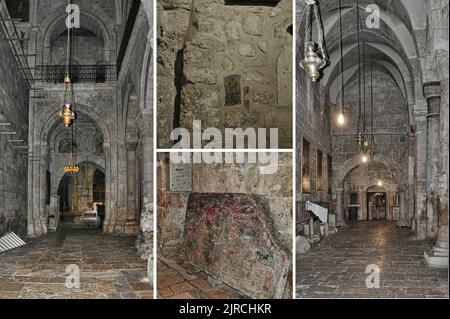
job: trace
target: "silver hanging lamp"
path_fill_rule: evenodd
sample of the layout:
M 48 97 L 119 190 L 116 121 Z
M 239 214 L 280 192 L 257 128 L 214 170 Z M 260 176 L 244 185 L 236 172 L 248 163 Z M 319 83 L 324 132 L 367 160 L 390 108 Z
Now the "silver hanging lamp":
M 313 82 L 317 82 L 321 75 L 321 70 L 328 65 L 328 56 L 326 50 L 324 39 L 324 31 L 321 19 L 319 6 L 316 0 L 305 0 L 307 5 L 306 12 L 306 22 L 304 43 L 304 58 L 301 60 L 300 65 L 306 72 L 308 76 Z M 312 36 L 313 20 L 315 20 L 318 32 L 318 37 L 317 42 L 314 41 Z

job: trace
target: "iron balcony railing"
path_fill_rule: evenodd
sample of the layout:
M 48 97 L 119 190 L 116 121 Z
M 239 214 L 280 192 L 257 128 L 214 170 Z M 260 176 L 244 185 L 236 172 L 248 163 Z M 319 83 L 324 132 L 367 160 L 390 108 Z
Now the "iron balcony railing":
M 73 83 L 91 82 L 96 83 L 102 83 L 116 81 L 116 65 L 71 65 L 69 69 L 70 76 Z M 66 66 L 62 65 L 48 65 L 44 66 L 36 67 L 36 77 L 43 80 L 45 82 L 52 83 L 63 83 L 66 72 Z

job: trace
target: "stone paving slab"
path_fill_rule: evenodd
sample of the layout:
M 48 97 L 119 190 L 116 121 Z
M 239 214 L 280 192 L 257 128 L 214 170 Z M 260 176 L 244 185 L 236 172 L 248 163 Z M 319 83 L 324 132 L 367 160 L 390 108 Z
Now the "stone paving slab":
M 215 282 L 214 279 L 204 272 L 200 271 L 193 271 L 193 267 L 180 259 L 178 260 L 172 260 L 168 261 L 158 260 L 157 273 L 157 277 L 158 299 L 249 299 L 244 294 L 222 283 Z
M 396 227 L 394 222 L 373 221 L 371 222 L 358 222 L 347 226 L 341 229 L 335 234 L 329 236 L 306 254 L 297 256 L 297 283 L 296 288 L 297 298 L 448 298 L 448 269 L 438 269 L 427 267 L 423 254 L 426 248 L 432 246 L 431 242 L 414 240 L 413 234 L 410 229 Z M 365 282 L 368 275 L 366 268 L 370 263 L 378 266 L 380 270 L 380 289 L 368 289 Z
M 94 230 L 67 230 L 49 235 L 40 238 L 26 240 L 28 245 L 0 254 L 0 299 L 153 299 L 153 289 L 148 281 L 143 280 L 147 273 L 147 261 L 140 259 L 135 247 L 135 238 L 104 235 Z M 68 289 L 65 284 L 67 279 L 66 268 L 70 264 L 79 265 L 81 273 L 80 289 Z

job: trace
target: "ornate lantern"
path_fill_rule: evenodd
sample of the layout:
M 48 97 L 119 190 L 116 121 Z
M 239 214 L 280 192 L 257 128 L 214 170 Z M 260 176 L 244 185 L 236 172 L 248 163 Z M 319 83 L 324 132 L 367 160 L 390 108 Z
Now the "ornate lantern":
M 301 60 L 300 65 L 306 72 L 308 76 L 313 82 L 317 82 L 321 76 L 320 72 L 328 63 L 328 57 L 326 51 L 324 39 L 324 30 L 321 21 L 320 9 L 316 0 L 306 0 L 307 7 L 306 10 L 306 22 L 305 31 L 304 58 Z M 312 38 L 312 26 L 313 22 L 312 17 L 314 15 L 318 32 L 318 39 L 315 43 Z

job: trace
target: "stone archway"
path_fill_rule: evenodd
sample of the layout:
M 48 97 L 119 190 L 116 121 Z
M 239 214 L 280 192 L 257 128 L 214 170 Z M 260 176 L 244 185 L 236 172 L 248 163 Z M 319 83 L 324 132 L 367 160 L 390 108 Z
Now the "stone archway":
M 55 180 L 60 182 L 54 185 L 55 190 L 52 190 L 52 194 L 56 193 L 57 207 L 52 207 L 52 212 L 58 212 L 58 215 L 52 215 L 56 218 L 57 226 L 61 224 L 71 225 L 76 227 L 80 225 L 79 219 L 83 211 L 93 209 L 94 202 L 103 222 L 104 219 L 104 211 L 102 208 L 102 215 L 98 206 L 105 207 L 105 198 L 104 194 L 105 184 L 105 169 L 96 163 L 89 161 L 82 161 L 77 164 L 80 168 L 80 172 L 75 174 L 69 173 L 65 173 L 61 176 L 56 176 Z M 96 189 L 96 184 L 99 187 Z
M 29 237 L 36 237 L 48 233 L 48 219 L 50 215 L 56 216 L 58 213 L 57 187 L 52 187 L 50 208 L 46 203 L 47 171 L 51 167 L 52 175 L 52 185 L 57 185 L 64 174 L 63 168 L 63 164 L 54 167 L 51 165 L 57 165 L 50 160 L 55 156 L 55 148 L 59 137 L 64 138 L 61 134 L 57 134 L 54 141 L 51 140 L 52 135 L 61 125 L 61 120 L 58 114 L 58 105 L 53 108 L 49 108 L 40 114 L 34 121 L 33 152 L 33 160 L 28 172 L 29 177 L 28 222 L 27 232 Z M 111 163 L 110 140 L 111 133 L 101 117 L 90 107 L 83 104 L 77 104 L 77 114 L 88 119 L 97 127 L 103 138 L 103 159 L 94 159 L 84 153 L 76 159 L 80 161 L 87 160 L 96 162 L 97 165 L 105 168 L 105 182 L 107 186 L 105 190 L 105 201 L 107 204 L 105 208 L 106 221 L 110 220 L 112 211 L 114 211 L 111 201 Z
M 401 210 L 399 213 L 399 224 L 404 225 L 410 224 L 406 221 L 412 216 L 407 216 L 405 197 L 406 198 L 410 196 L 407 187 L 407 182 L 402 173 L 404 170 L 400 165 L 391 159 L 379 154 L 378 154 L 366 164 L 361 162 L 361 155 L 359 154 L 348 160 L 338 168 L 333 170 L 333 187 L 335 194 L 333 201 L 334 211 L 336 215 L 336 223 L 339 227 L 345 225 L 346 217 L 346 206 L 349 201 L 348 189 L 346 192 L 346 180 L 353 172 L 364 166 L 370 165 L 370 163 L 377 163 L 385 167 L 392 172 L 391 182 L 393 187 L 392 192 L 397 191 L 400 195 L 399 205 Z M 377 178 L 372 177 L 367 180 L 363 191 L 359 191 L 359 197 L 361 208 L 359 215 L 367 214 L 365 207 L 366 205 L 366 190 L 372 186 L 377 185 Z

